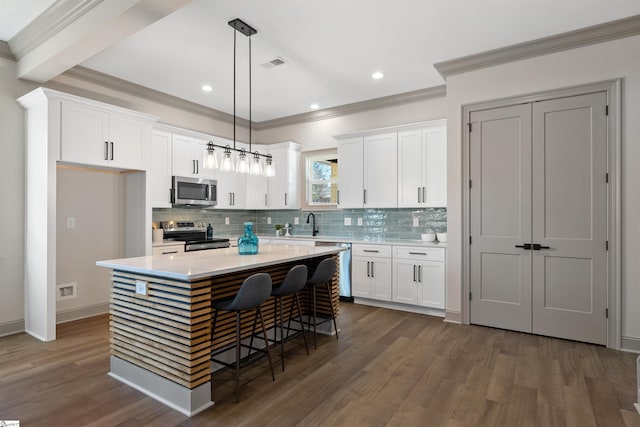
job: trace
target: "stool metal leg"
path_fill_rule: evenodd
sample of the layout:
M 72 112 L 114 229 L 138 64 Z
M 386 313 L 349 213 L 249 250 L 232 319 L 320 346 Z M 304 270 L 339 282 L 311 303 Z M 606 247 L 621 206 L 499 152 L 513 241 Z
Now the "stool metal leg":
M 279 301 L 279 309 L 280 331 L 280 344 L 281 362 L 281 366 L 283 373 L 285 369 L 284 362 L 284 339 L 283 316 L 283 299 L 284 298 L 280 297 L 276 299 Z
M 301 328 L 304 342 L 306 350 L 307 355 L 309 355 L 309 350 L 303 324 L 303 320 L 299 300 L 298 293 L 294 294 L 295 301 L 298 313 L 298 317 L 300 321 Z M 292 302 L 292 309 L 293 307 L 293 300 Z
M 239 402 L 239 387 L 240 365 L 240 348 L 241 340 L 240 317 L 240 313 L 239 310 L 236 314 L 236 358 L 235 371 L 236 369 L 235 376 L 235 384 L 236 402 Z
M 313 320 L 314 340 L 314 349 L 317 349 L 317 344 L 316 340 L 317 330 L 316 332 L 317 324 L 317 311 L 316 290 L 316 286 L 313 286 Z
M 260 318 L 265 344 L 265 348 L 266 350 L 272 376 L 272 380 L 275 381 L 275 376 L 272 364 L 272 361 L 269 349 L 269 345 L 266 330 L 264 321 L 260 307 L 258 307 L 256 311 Z

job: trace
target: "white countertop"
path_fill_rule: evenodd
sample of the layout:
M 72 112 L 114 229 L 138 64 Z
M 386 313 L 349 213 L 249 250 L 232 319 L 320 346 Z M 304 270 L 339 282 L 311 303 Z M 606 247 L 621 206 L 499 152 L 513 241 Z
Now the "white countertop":
M 420 246 L 424 246 L 446 248 L 448 243 L 434 241 L 430 242 L 421 240 L 393 239 L 368 239 L 356 237 L 332 236 L 321 236 L 297 235 L 288 237 L 280 236 L 272 236 L 260 234 L 257 237 L 272 240 L 285 240 L 302 241 L 306 240 L 318 242 L 327 242 L 344 243 L 363 244 L 386 245 Z
M 186 281 L 266 266 L 341 252 L 344 248 L 329 246 L 320 247 L 310 246 L 280 245 L 266 245 L 260 244 L 259 253 L 255 255 L 239 255 L 237 247 L 231 248 L 190 252 L 168 255 L 138 257 L 100 261 L 96 262 L 96 265 L 122 271 Z

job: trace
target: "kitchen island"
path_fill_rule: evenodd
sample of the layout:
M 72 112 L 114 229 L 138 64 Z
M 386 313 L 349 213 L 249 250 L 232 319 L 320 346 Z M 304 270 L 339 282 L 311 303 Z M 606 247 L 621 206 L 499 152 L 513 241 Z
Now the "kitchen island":
M 258 255 L 238 255 L 237 248 L 232 248 L 167 255 L 100 261 L 96 265 L 112 269 L 112 286 L 110 302 L 110 370 L 109 375 L 151 396 L 186 415 L 191 416 L 211 406 L 211 369 L 210 354 L 212 350 L 226 347 L 234 341 L 234 325 L 229 312 L 219 316 L 215 335 L 211 329 L 212 315 L 211 300 L 233 297 L 246 277 L 258 272 L 270 273 L 275 287 L 280 283 L 289 269 L 295 264 L 306 264 L 311 273 L 320 261 L 328 257 L 338 259 L 339 247 L 316 247 L 281 245 L 261 245 Z M 338 314 L 338 272 L 333 278 L 331 298 L 318 296 L 318 311 L 330 314 L 331 304 Z M 275 311 L 271 298 L 264 305 L 263 312 L 267 327 L 274 326 Z M 251 334 L 252 312 L 242 316 L 242 335 L 247 336 Z M 301 293 L 302 306 L 306 307 L 307 294 Z M 284 300 L 285 314 L 291 301 Z

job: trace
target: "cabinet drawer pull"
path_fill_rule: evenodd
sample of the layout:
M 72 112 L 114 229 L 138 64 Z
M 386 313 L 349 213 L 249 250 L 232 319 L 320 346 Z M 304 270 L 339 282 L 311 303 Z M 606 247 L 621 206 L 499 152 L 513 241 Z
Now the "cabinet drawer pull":
M 363 252 L 372 253 L 379 253 L 379 250 L 370 250 L 364 249 Z
M 427 253 L 411 252 L 408 253 L 411 255 L 425 255 L 426 257 Z
M 162 252 L 163 256 L 165 254 L 174 254 L 179 252 L 176 250 L 174 251 Z

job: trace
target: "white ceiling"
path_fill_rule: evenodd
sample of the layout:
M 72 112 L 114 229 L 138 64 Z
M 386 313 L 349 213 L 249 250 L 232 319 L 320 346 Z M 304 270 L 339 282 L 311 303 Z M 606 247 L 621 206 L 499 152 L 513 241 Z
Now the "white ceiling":
M 383 0 L 194 0 L 189 4 L 80 64 L 85 67 L 228 113 L 233 113 L 233 30 L 226 22 L 239 17 L 259 31 L 253 38 L 252 120 L 257 122 L 308 112 L 311 102 L 326 108 L 442 85 L 444 81 L 433 67 L 434 63 L 640 14 L 640 0 Z M 248 119 L 248 39 L 238 33 L 238 54 L 237 115 Z M 33 10 L 51 0 L 0 0 L 0 5 L 33 4 Z M 278 56 L 287 64 L 267 69 L 260 65 Z M 369 76 L 376 70 L 386 73 L 384 79 L 376 81 Z M 211 84 L 213 91 L 205 94 L 200 88 L 204 84 Z

